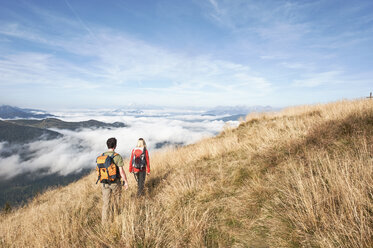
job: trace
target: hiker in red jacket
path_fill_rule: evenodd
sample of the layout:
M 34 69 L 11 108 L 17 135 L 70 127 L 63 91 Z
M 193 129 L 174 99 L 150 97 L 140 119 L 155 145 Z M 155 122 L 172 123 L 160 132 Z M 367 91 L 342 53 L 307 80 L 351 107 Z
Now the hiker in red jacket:
M 131 173 L 133 172 L 136 180 L 138 184 L 138 189 L 137 196 L 139 196 L 143 195 L 144 191 L 144 187 L 146 174 L 150 175 L 150 163 L 148 151 L 146 148 L 146 144 L 144 139 L 143 138 L 139 138 L 138 142 L 136 147 L 132 150 L 129 165 L 129 172 Z

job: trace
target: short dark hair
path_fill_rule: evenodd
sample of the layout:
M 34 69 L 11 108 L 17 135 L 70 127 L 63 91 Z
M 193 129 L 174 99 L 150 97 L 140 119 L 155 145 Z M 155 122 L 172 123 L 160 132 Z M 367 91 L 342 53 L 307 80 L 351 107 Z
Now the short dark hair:
M 109 149 L 116 148 L 117 142 L 116 138 L 109 138 L 106 143 L 108 148 Z

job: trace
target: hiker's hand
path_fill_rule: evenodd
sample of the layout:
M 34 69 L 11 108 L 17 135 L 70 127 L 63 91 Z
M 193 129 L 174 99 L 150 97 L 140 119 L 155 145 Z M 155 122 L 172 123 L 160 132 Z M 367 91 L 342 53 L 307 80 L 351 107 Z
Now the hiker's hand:
M 124 182 L 123 186 L 125 189 L 126 191 L 128 188 L 128 183 L 126 182 Z
M 148 172 L 147 175 L 150 175 L 150 172 Z

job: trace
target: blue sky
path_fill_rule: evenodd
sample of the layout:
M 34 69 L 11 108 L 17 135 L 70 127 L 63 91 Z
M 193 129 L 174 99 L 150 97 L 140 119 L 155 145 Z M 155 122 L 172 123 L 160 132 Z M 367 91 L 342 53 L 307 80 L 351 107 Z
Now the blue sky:
M 373 0 L 363 1 L 305 0 L 301 1 L 200 0 L 106 0 L 23 1 L 17 0 L 8 1 L 2 0 L 0 4 L 0 104 L 48 109 L 120 107 L 131 103 L 172 106 L 261 105 L 270 105 L 275 107 L 326 102 L 342 99 L 352 99 L 367 96 L 373 89 Z

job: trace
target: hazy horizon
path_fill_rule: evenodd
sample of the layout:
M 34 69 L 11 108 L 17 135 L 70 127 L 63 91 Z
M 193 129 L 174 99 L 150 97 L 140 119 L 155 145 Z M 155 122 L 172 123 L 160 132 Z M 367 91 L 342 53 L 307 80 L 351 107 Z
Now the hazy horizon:
M 5 104 L 0 104 L 0 106 L 7 106 L 14 107 L 22 109 L 31 109 L 36 110 L 45 111 L 51 114 L 62 112 L 66 113 L 68 112 L 95 111 L 99 112 L 108 111 L 130 111 L 137 110 L 141 111 L 158 110 L 164 110 L 165 112 L 184 111 L 207 111 L 217 109 L 227 109 L 240 108 L 244 109 L 261 108 L 271 108 L 277 110 L 291 106 L 282 106 L 260 105 L 243 105 L 245 104 L 237 105 L 223 105 L 201 106 L 187 106 L 189 105 L 181 106 L 157 105 L 148 104 L 144 105 L 138 104 L 131 104 L 114 106 L 98 107 L 84 107 L 78 106 L 66 108 L 63 107 L 59 108 L 43 108 L 38 106 L 32 105 L 34 106 L 13 105 L 4 103 Z

